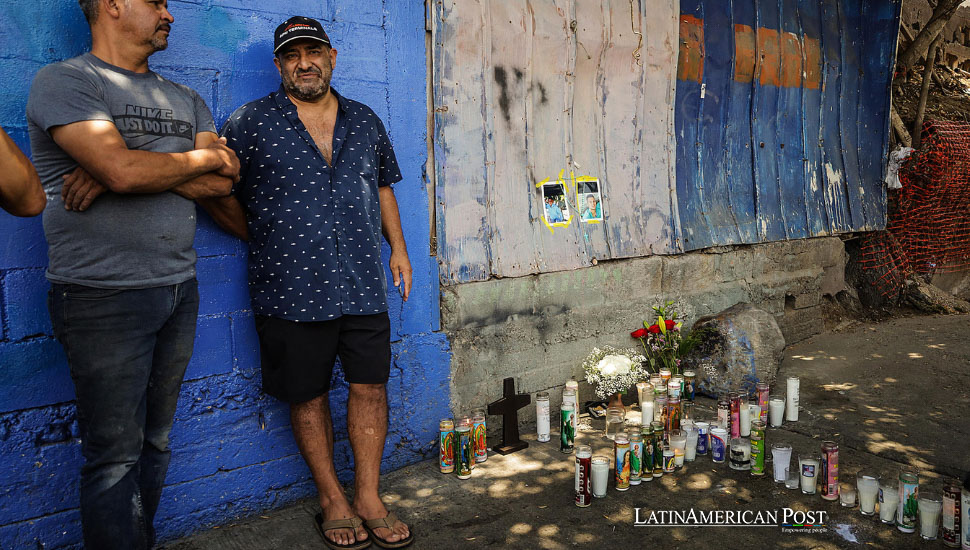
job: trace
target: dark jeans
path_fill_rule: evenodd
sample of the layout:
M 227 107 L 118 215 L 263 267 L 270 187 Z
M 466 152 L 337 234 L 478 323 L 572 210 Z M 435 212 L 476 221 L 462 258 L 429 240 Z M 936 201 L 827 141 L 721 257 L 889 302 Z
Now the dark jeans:
M 103 289 L 71 284 L 52 284 L 49 304 L 55 335 L 64 347 L 74 382 L 84 461 L 80 478 L 80 505 L 83 535 L 86 549 L 150 549 L 154 541 L 153 523 L 170 457 L 169 438 L 181 382 L 193 349 L 199 301 L 197 281 L 193 279 L 176 285 L 134 290 Z

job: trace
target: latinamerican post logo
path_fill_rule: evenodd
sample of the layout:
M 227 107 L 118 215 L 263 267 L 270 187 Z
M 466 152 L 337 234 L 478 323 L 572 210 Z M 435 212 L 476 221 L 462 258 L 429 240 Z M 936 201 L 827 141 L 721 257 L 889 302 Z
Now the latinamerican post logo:
M 645 508 L 635 508 L 634 527 L 732 527 L 755 528 L 781 528 L 783 532 L 800 533 L 821 533 L 825 530 L 828 513 L 823 510 L 806 511 L 783 508 L 779 510 L 746 510 L 742 511 L 722 510 L 649 510 Z

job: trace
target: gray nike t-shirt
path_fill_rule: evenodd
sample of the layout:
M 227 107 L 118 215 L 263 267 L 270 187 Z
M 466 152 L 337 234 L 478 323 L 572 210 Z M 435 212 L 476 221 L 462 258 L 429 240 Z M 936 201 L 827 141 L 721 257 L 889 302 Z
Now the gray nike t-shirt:
M 194 150 L 196 133 L 216 131 L 212 115 L 202 99 L 194 90 L 163 78 L 153 72 L 137 73 L 110 65 L 90 53 L 44 67 L 37 74 L 30 89 L 27 112 L 33 160 L 48 196 L 43 223 L 49 250 L 48 279 L 55 282 L 72 283 L 105 288 L 148 288 L 179 283 L 194 278 L 196 256 L 193 246 L 196 222 L 194 202 L 171 192 L 151 194 L 129 194 L 103 193 L 85 212 L 67 211 L 60 196 L 64 176 L 79 165 L 53 141 L 50 128 L 81 121 L 102 120 L 114 122 L 129 149 L 173 153 Z

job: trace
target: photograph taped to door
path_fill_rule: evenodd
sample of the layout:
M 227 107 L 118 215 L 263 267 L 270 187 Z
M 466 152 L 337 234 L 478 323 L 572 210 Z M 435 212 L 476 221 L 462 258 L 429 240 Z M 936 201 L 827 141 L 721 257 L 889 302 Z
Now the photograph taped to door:
M 565 226 L 570 222 L 570 214 L 566 199 L 565 189 L 562 183 L 547 183 L 542 185 L 542 195 L 544 216 L 547 224 Z
M 603 219 L 603 209 L 599 181 L 597 178 L 585 177 L 581 177 L 576 179 L 577 191 L 577 208 L 580 213 L 582 223 L 600 223 Z

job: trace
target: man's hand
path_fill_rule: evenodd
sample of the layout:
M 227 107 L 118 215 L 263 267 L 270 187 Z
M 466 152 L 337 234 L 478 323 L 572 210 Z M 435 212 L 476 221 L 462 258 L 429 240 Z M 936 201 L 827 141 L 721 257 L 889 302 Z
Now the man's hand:
M 402 251 L 393 251 L 389 260 L 389 266 L 394 282 L 394 286 L 399 288 L 402 297 L 405 303 L 408 299 L 412 283 L 412 274 L 413 272 L 406 250 Z M 403 290 L 400 289 L 403 284 Z
M 233 150 L 226 145 L 227 141 L 225 137 L 220 137 L 205 148 L 214 150 L 223 164 L 216 172 L 218 175 L 231 178 L 234 184 L 240 180 L 240 164 L 236 154 Z
M 69 174 L 62 176 L 64 180 L 61 195 L 66 210 L 80 211 L 84 211 L 91 205 L 95 198 L 108 190 L 108 189 L 86 172 L 82 167 L 79 166 Z

